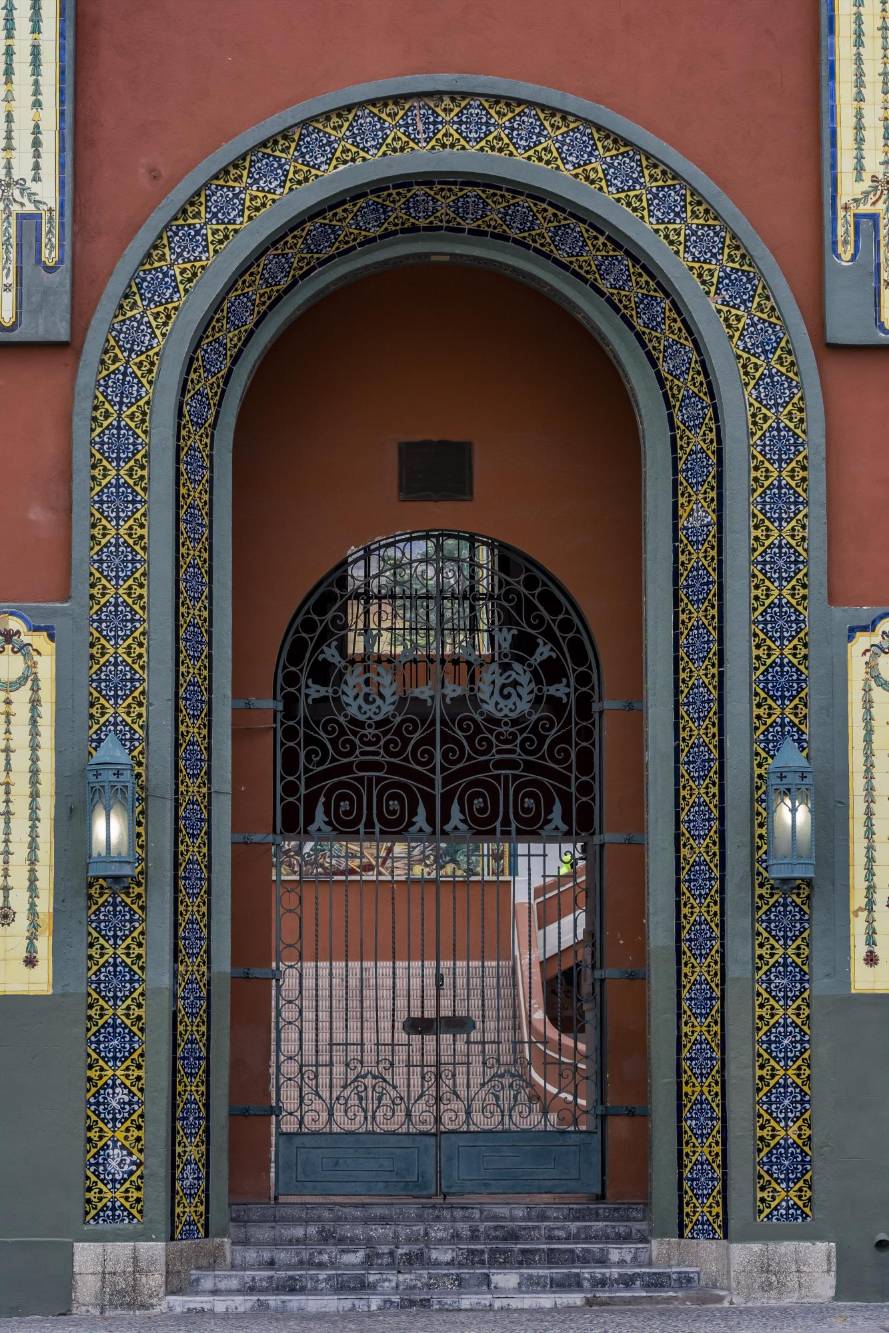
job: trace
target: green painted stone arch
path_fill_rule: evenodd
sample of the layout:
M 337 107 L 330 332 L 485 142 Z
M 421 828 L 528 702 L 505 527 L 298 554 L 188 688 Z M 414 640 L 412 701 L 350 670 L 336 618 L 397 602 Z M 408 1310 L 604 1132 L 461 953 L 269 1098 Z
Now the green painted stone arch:
M 760 796 L 766 764 L 785 735 L 808 740 L 809 456 L 814 442 L 820 467 L 820 403 L 811 350 L 780 273 L 735 211 L 699 173 L 637 128 L 575 98 L 496 80 L 445 77 L 404 80 L 344 92 L 274 118 L 199 168 L 144 228 L 108 286 L 84 351 L 76 409 L 75 586 L 89 586 L 90 643 L 81 660 L 90 677 L 89 744 L 114 730 L 129 747 L 144 779 L 165 746 L 148 702 L 169 696 L 152 657 L 171 571 L 157 555 L 160 532 L 180 546 L 178 663 L 185 673 L 179 696 L 178 829 L 140 808 L 141 872 L 125 892 L 99 885 L 89 890 L 86 1223 L 137 1226 L 145 1217 L 146 874 L 144 856 L 178 838 L 176 1102 L 172 1180 L 174 1235 L 199 1236 L 208 1226 L 209 865 L 215 830 L 207 801 L 210 730 L 209 619 L 191 611 L 209 596 L 213 569 L 208 483 L 228 379 L 243 344 L 290 286 L 387 242 L 387 230 L 355 222 L 360 209 L 392 207 L 404 232 L 447 235 L 451 245 L 479 242 L 511 248 L 540 280 L 607 308 L 647 351 L 673 424 L 678 464 L 699 449 L 696 466 L 678 470 L 674 504 L 679 549 L 720 588 L 721 552 L 680 533 L 715 529 L 742 483 L 748 536 L 742 587 L 750 598 L 745 635 L 752 672 L 753 751 L 745 763 Z M 679 1229 L 683 1235 L 720 1236 L 725 1230 L 721 840 L 724 836 L 720 762 L 699 764 L 708 714 L 704 706 L 701 726 L 689 728 L 690 708 L 676 710 L 682 756 L 677 820 Z M 808 898 L 804 887 L 776 894 L 758 864 L 756 887 L 756 1217 L 802 1222 L 812 1214 L 808 1069 Z M 677 655 L 677 697 L 702 699 L 721 692 L 684 650 Z M 770 1053 L 776 1025 L 799 1032 L 799 1057 L 788 1072 Z M 645 328 L 646 298 L 665 299 L 675 323 L 669 329 Z M 795 1121 L 781 1120 L 774 1099 L 788 1073 L 797 1091 Z M 711 634 L 687 588 L 676 595 L 692 629 Z M 526 234 L 504 220 L 507 209 L 524 207 L 537 219 Z M 175 523 L 169 484 L 176 439 L 180 462 Z M 762 861 L 765 818 L 756 802 L 756 862 Z M 721 489 L 722 449 L 734 469 L 731 488 Z M 784 982 L 789 968 L 802 978 L 793 995 Z

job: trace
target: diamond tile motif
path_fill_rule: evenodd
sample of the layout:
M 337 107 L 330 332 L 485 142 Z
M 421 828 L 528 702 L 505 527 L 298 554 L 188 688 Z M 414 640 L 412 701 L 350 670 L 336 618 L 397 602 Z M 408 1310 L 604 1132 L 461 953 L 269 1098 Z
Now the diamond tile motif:
M 142 683 L 143 677 L 130 666 L 119 654 L 115 653 L 104 662 L 101 668 L 92 675 L 90 679 L 92 685 L 106 701 L 116 708 L 124 704 Z
M 683 257 L 687 262 L 716 265 L 722 261 L 727 229 L 719 224 L 689 224 L 685 229 L 684 248 Z
M 450 121 L 451 126 L 457 133 L 471 148 L 475 148 L 497 128 L 497 122 L 494 117 L 478 99 L 470 99 Z
M 613 155 L 603 157 L 601 164 L 607 187 L 608 193 L 615 195 L 644 188 L 646 184 L 640 157 L 635 151 L 630 150 Z
M 756 558 L 756 569 L 777 588 L 785 588 L 806 568 L 805 557 L 784 537 L 776 537 Z M 792 603 L 781 598 L 781 604 L 790 611 L 794 609 Z M 801 625 L 805 625 L 805 617 L 797 613 L 797 618 Z M 785 646 L 777 638 L 774 642 L 779 649 Z
M 718 1123 L 718 1117 L 709 1101 L 703 1095 L 699 1095 L 695 1100 L 683 1119 L 696 1140 L 702 1146 L 706 1143 Z
M 290 168 L 290 163 L 288 158 L 255 150 L 251 155 L 247 179 L 247 189 L 275 195 L 281 194 L 286 183 Z
M 87 1102 L 88 1110 L 113 1131 L 119 1130 L 142 1106 L 142 1102 L 123 1081 L 115 1075 L 108 1079 Z
M 792 1127 L 810 1107 L 810 1098 L 795 1080 L 790 1079 L 785 1073 L 759 1100 L 759 1106 L 785 1131 Z
M 696 679 L 683 698 L 681 706 L 683 711 L 696 729 L 700 729 L 709 716 L 716 702 L 714 694 L 700 679 Z
M 787 1015 L 783 1015 L 767 1030 L 760 1040 L 760 1044 L 766 1053 L 779 1069 L 784 1070 L 790 1069 L 809 1049 L 809 1035 L 801 1025 Z
M 702 905 L 709 895 L 718 881 L 715 872 L 703 856 L 698 855 L 690 864 L 683 877 L 683 884 L 698 906 Z
M 776 649 L 783 650 L 806 629 L 806 618 L 788 598 L 778 596 L 754 619 L 755 626 L 770 639 Z
M 719 1002 L 719 998 L 713 988 L 702 975 L 698 975 L 688 990 L 684 998 L 685 1006 L 696 1022 L 703 1026 L 710 1017 Z
M 563 164 L 569 172 L 598 161 L 600 157 L 596 136 L 588 126 L 580 125 L 557 135 L 553 140 L 554 144 Z
M 807 684 L 807 676 L 785 657 L 778 657 L 756 678 L 756 683 L 770 699 L 782 708 L 788 708 L 800 694 Z
M 537 111 L 531 107 L 526 107 L 516 115 L 511 116 L 503 122 L 503 131 L 518 154 L 523 155 L 537 147 L 550 137 Z
M 94 986 L 97 993 L 113 1008 L 120 1007 L 143 984 L 141 978 L 117 956 L 112 956 L 94 975 Z
M 704 1084 L 709 1080 L 719 1064 L 719 1056 L 711 1044 L 703 1035 L 699 1034 L 694 1040 L 685 1058 L 685 1064 L 695 1081 L 700 1084 Z
M 140 1037 L 116 1015 L 111 1016 L 96 1031 L 92 1036 L 89 1043 L 91 1049 L 112 1071 L 127 1061 L 142 1045 Z
M 716 821 L 714 812 L 704 798 L 699 796 L 691 805 L 682 821 L 682 825 L 696 845 L 701 846 L 707 839 L 715 826 Z

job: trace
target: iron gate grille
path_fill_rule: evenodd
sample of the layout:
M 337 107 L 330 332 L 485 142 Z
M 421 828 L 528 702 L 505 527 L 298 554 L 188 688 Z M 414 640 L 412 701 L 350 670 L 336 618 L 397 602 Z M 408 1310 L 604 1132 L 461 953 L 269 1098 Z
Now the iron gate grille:
M 501 543 L 462 532 L 402 533 L 355 551 L 311 593 L 290 626 L 279 658 L 277 744 L 279 958 L 277 992 L 277 1104 L 279 1133 L 425 1134 L 515 1130 L 577 1130 L 591 1127 L 596 1097 L 594 949 L 599 696 L 596 657 L 581 616 L 567 594 L 531 560 Z

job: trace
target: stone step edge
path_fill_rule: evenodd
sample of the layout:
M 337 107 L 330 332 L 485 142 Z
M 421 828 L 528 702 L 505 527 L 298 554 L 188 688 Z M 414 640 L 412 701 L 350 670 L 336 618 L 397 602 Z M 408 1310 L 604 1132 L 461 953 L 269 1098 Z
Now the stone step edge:
M 297 1273 L 316 1276 L 354 1275 L 364 1273 L 375 1276 L 418 1277 L 425 1274 L 459 1276 L 464 1274 L 477 1276 L 493 1272 L 499 1277 L 511 1274 L 581 1271 L 585 1273 L 607 1274 L 625 1279 L 629 1275 L 655 1275 L 668 1274 L 673 1277 L 681 1275 L 700 1281 L 700 1270 L 692 1267 L 670 1267 L 642 1264 L 624 1266 L 609 1264 L 579 1264 L 575 1263 L 517 1267 L 470 1267 L 451 1265 L 425 1265 L 402 1269 L 360 1265 L 335 1269 L 296 1267 L 287 1268 L 192 1270 L 188 1279 L 209 1278 L 217 1279 L 222 1273 L 229 1277 L 232 1273 L 246 1282 L 247 1277 L 266 1277 L 280 1273 Z
M 618 1258 L 601 1261 L 578 1259 L 572 1260 L 554 1260 L 546 1259 L 523 1264 L 513 1258 L 513 1262 L 472 1264 L 455 1259 L 438 1261 L 426 1259 L 412 1265 L 382 1264 L 372 1260 L 321 1267 L 316 1264 L 308 1265 L 295 1260 L 282 1264 L 252 1264 L 248 1267 L 233 1266 L 225 1270 L 192 1270 L 195 1275 L 206 1276 L 208 1272 L 222 1271 L 243 1274 L 265 1275 L 278 1272 L 354 1272 L 359 1271 L 412 1272 L 429 1268 L 435 1271 L 511 1271 L 516 1268 L 526 1272 L 553 1269 L 618 1269 L 625 1271 L 636 1269 L 651 1269 L 650 1258 L 633 1256 L 622 1260 Z
M 363 1199 L 354 1197 L 336 1199 L 321 1196 L 311 1199 L 272 1202 L 233 1203 L 228 1206 L 232 1220 L 262 1220 L 243 1216 L 247 1211 L 260 1212 L 264 1215 L 282 1210 L 313 1210 L 348 1209 L 352 1211 L 414 1210 L 419 1211 L 467 1209 L 479 1210 L 508 1209 L 543 1209 L 565 1211 L 584 1210 L 607 1211 L 631 1220 L 647 1219 L 648 1211 L 647 1205 L 640 1203 L 623 1203 L 599 1200 L 531 1201 L 518 1202 L 505 1198 L 481 1198 L 469 1199 L 462 1196 L 458 1199 L 389 1198 Z
M 555 1309 L 563 1307 L 624 1307 L 643 1306 L 648 1309 L 671 1306 L 727 1305 L 731 1301 L 729 1292 L 710 1288 L 680 1288 L 645 1291 L 608 1291 L 592 1292 L 575 1289 L 536 1293 L 440 1293 L 402 1292 L 380 1294 L 342 1293 L 334 1295 L 277 1294 L 271 1297 L 255 1294 L 216 1296 L 211 1294 L 166 1297 L 166 1310 L 171 1313 L 322 1313 L 426 1309 L 456 1310 L 509 1309 Z

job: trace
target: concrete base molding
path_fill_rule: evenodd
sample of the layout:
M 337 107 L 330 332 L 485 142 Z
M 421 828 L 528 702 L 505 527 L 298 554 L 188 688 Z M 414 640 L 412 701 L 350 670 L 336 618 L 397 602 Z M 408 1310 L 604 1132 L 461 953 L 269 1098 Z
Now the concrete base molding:
M 192 1268 L 227 1269 L 230 1265 L 230 1242 L 223 1238 L 175 1242 L 136 1242 L 74 1243 L 71 1311 L 75 1314 L 103 1314 L 137 1311 L 156 1311 L 164 1309 L 166 1295 L 182 1293 Z
M 824 1303 L 834 1300 L 836 1280 L 836 1248 L 833 1242 L 803 1242 L 777 1241 L 740 1243 L 725 1241 L 662 1238 L 652 1240 L 652 1260 L 655 1265 L 686 1265 L 700 1268 L 701 1285 L 727 1291 L 734 1304 Z

